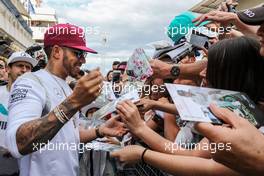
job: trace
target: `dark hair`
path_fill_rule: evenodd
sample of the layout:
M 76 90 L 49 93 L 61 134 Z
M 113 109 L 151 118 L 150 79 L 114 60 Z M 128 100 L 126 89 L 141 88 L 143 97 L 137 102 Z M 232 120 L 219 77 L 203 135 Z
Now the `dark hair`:
M 120 65 L 127 65 L 127 61 L 124 61 L 120 62 L 119 66 Z
M 49 47 L 45 47 L 44 50 L 46 54 L 48 59 L 50 59 L 51 54 L 53 46 L 47 46 Z
M 206 75 L 208 83 L 210 87 L 215 88 L 231 90 L 243 92 L 249 95 L 252 100 L 256 102 L 263 98 L 264 83 L 263 79 L 264 71 L 264 60 L 259 52 L 260 48 L 259 42 L 254 39 L 246 37 L 240 37 L 233 39 L 226 39 L 219 42 L 214 45 L 209 49 L 207 71 Z
M 112 65 L 117 65 L 121 63 L 118 61 L 114 61 Z

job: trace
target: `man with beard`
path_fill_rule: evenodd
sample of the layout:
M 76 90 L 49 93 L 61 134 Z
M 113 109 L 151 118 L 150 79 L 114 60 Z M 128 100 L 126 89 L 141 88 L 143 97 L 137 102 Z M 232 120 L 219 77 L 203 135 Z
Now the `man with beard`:
M 27 72 L 31 72 L 32 68 L 37 64 L 37 60 L 36 60 L 26 53 L 24 52 L 14 52 L 9 58 L 7 62 L 3 66 L 7 65 L 5 69 L 7 70 L 8 76 L 8 83 L 9 84 L 0 86 L 0 175 L 18 175 L 18 169 L 17 160 L 11 157 L 7 147 L 5 145 L 5 137 L 6 129 L 8 118 L 8 102 L 10 91 L 9 93 L 10 89 L 11 86 L 17 78 Z
M 26 74 L 20 77 L 14 84 L 11 89 L 11 94 L 9 100 L 9 115 L 6 138 L 6 143 L 12 155 L 20 159 L 19 163 L 21 176 L 25 176 L 32 175 L 36 176 L 45 175 L 55 175 L 74 176 L 78 175 L 79 166 L 78 157 L 78 150 L 83 150 L 82 145 L 98 137 L 109 136 L 120 136 L 126 131 L 123 127 L 123 123 L 119 122 L 116 118 L 112 118 L 102 125 L 96 128 L 86 129 L 79 127 L 79 110 L 84 106 L 91 103 L 100 94 L 103 78 L 99 70 L 95 69 L 88 74 L 79 79 L 73 91 L 65 81 L 67 76 L 75 77 L 80 71 L 80 67 L 84 63 L 87 52 L 92 53 L 98 53 L 87 47 L 86 44 L 84 32 L 82 28 L 69 24 L 57 24 L 46 31 L 44 38 L 44 45 L 45 51 L 48 57 L 48 63 L 45 69 L 40 70 L 31 74 Z

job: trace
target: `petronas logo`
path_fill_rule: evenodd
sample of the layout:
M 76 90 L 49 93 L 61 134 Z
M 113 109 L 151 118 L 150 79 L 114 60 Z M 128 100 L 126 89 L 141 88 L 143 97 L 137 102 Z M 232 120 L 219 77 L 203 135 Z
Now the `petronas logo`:
M 0 114 L 2 114 L 6 116 L 8 116 L 8 112 L 6 108 L 1 104 L 0 105 Z

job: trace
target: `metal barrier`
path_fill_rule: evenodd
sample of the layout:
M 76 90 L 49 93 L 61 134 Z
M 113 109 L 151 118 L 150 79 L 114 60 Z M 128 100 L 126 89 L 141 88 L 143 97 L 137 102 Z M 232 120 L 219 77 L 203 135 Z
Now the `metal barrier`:
M 168 176 L 170 175 L 154 167 L 144 163 L 139 163 L 134 166 L 135 167 L 125 168 L 121 171 L 117 171 L 116 176 Z
M 147 164 L 143 163 L 142 162 L 130 167 L 125 166 L 125 167 L 120 166 L 119 162 L 118 162 L 114 159 L 109 157 L 109 152 L 105 151 L 95 150 L 89 150 L 85 151 L 80 159 L 80 176 L 168 176 L 170 175 L 154 167 Z

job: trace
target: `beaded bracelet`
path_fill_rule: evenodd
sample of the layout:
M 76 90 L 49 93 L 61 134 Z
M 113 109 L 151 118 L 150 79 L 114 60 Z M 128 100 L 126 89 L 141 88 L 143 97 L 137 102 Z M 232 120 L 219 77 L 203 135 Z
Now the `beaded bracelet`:
M 66 121 L 62 115 L 61 114 L 58 108 L 59 107 L 55 107 L 53 111 L 54 113 L 54 114 L 59 121 L 63 124 L 67 123 L 66 122 Z

